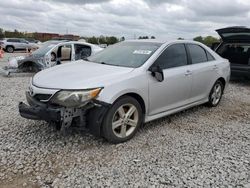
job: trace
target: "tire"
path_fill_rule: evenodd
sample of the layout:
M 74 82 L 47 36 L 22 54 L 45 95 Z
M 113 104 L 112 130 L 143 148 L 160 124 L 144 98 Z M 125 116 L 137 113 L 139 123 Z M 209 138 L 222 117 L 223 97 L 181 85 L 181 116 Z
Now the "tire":
M 210 107 L 216 107 L 220 102 L 223 94 L 224 88 L 224 84 L 219 80 L 217 80 L 213 86 L 210 92 L 209 96 L 209 100 L 207 104 Z
M 102 136 L 110 142 L 116 144 L 124 142 L 130 140 L 136 133 L 138 129 L 142 123 L 143 117 L 142 109 L 138 101 L 135 99 L 129 96 L 124 96 L 116 101 L 111 107 L 107 113 L 102 124 Z
M 6 50 L 8 53 L 13 53 L 14 51 L 14 47 L 10 46 L 8 46 L 7 45 Z

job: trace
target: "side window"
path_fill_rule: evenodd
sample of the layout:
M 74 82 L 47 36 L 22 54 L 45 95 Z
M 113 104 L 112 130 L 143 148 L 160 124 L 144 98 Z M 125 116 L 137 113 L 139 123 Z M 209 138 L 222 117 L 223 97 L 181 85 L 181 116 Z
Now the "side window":
M 155 61 L 155 65 L 158 65 L 163 69 L 171 68 L 176 67 L 187 65 L 187 57 L 186 50 L 184 44 L 175 44 L 170 46 L 158 57 L 159 58 Z
M 74 45 L 75 51 L 75 60 L 83 59 L 91 55 L 91 47 L 86 45 L 76 44 Z
M 207 51 L 206 50 L 207 56 L 208 61 L 214 61 L 216 59 Z
M 7 42 L 18 42 L 18 40 L 16 39 L 8 39 Z
M 188 46 L 190 54 L 192 60 L 192 64 L 202 63 L 203 62 L 207 62 L 207 57 L 206 53 L 204 49 L 198 45 L 194 44 L 188 44 Z
M 23 43 L 27 43 L 27 41 L 23 39 L 20 39 L 20 42 Z

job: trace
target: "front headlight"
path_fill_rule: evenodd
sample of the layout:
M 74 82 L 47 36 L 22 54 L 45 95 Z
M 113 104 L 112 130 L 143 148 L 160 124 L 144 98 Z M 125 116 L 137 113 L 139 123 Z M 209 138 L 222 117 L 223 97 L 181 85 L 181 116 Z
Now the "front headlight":
M 58 92 L 52 97 L 51 101 L 52 103 L 67 107 L 81 107 L 85 105 L 92 99 L 96 98 L 102 89 L 103 88 L 97 88 L 95 89 L 85 90 L 73 91 L 63 90 Z

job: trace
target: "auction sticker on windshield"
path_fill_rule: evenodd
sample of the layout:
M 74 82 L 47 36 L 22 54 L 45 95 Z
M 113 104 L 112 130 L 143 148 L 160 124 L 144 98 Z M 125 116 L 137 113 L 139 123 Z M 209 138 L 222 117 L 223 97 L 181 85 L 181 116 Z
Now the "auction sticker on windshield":
M 132 53 L 135 54 L 139 54 L 148 55 L 153 51 L 147 50 L 136 50 Z

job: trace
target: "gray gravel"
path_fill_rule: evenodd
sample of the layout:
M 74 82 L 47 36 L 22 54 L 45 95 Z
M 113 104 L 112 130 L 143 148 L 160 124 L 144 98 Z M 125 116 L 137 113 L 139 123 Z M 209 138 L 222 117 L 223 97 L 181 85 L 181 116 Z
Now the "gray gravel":
M 19 101 L 25 100 L 24 92 L 27 88 L 30 77 L 14 77 L 8 78 L 0 76 L 0 187 L 100 187 L 104 186 L 111 187 L 218 187 L 250 187 L 250 83 L 234 82 L 230 84 L 220 105 L 216 108 L 209 108 L 202 106 L 193 108 L 184 112 L 146 124 L 132 140 L 124 144 L 112 145 L 102 139 L 91 136 L 87 131 L 80 132 L 76 131 L 64 137 L 45 122 L 28 120 L 21 118 L 18 113 L 17 106 Z

